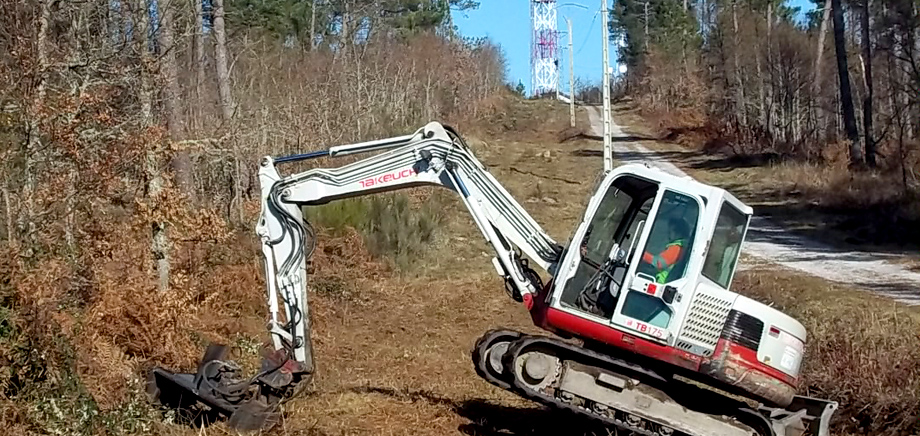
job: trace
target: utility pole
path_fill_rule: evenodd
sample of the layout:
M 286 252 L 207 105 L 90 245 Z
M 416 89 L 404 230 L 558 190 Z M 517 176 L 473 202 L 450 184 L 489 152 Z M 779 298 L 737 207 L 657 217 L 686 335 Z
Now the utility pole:
M 570 126 L 574 128 L 576 123 L 575 118 L 575 106 L 574 83 L 573 39 L 572 30 L 572 23 L 570 18 L 566 17 L 566 19 L 568 30 L 568 47 L 570 62 Z
M 602 0 L 603 56 L 603 105 L 604 141 L 603 160 L 605 173 L 612 171 L 613 167 L 613 156 L 611 134 L 610 90 L 610 77 L 609 54 L 608 42 L 609 38 L 608 17 L 607 0 Z

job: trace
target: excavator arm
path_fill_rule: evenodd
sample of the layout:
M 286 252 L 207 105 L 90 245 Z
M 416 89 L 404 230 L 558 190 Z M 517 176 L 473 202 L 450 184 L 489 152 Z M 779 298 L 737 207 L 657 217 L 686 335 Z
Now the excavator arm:
M 269 316 L 268 327 L 275 351 L 265 356 L 260 373 L 249 379 L 241 377 L 238 365 L 223 359 L 225 347 L 217 345 L 208 348 L 196 374 L 176 374 L 160 368 L 153 369 L 149 386 L 151 396 L 171 405 L 164 393 L 177 391 L 230 418 L 229 425 L 243 430 L 264 428 L 277 418 L 277 404 L 291 396 L 311 379 L 315 370 L 310 334 L 306 263 L 316 246 L 313 227 L 303 219 L 302 208 L 342 199 L 420 186 L 441 186 L 457 193 L 483 236 L 494 250 L 493 264 L 512 297 L 530 307 L 534 297 L 543 285 L 539 275 L 529 266 L 530 260 L 553 275 L 563 249 L 549 236 L 487 170 L 453 129 L 433 121 L 410 135 L 335 147 L 325 150 L 278 158 L 266 157 L 260 162 L 261 213 L 255 229 L 261 242 Z M 332 158 L 371 152 L 381 153 L 335 168 L 317 168 L 282 177 L 276 168 L 281 164 L 327 157 Z
M 262 210 L 256 231 L 262 242 L 269 309 L 271 314 L 270 329 L 276 350 L 291 349 L 293 359 L 306 365 L 308 373 L 313 370 L 309 333 L 306 285 L 306 260 L 312 252 L 314 241 L 313 229 L 302 217 L 301 207 L 318 205 L 336 200 L 420 186 L 440 186 L 457 192 L 481 233 L 494 250 L 493 264 L 514 298 L 526 302 L 542 288 L 539 276 L 530 268 L 528 258 L 550 273 L 554 272 L 562 249 L 530 216 L 487 170 L 452 129 L 433 122 L 410 135 L 332 148 L 328 150 L 273 159 L 268 156 L 262 160 L 259 175 L 262 192 Z M 336 168 L 317 168 L 285 177 L 279 175 L 276 164 L 325 157 L 335 157 L 383 150 L 388 151 Z M 280 323 L 280 304 L 284 307 L 286 323 Z

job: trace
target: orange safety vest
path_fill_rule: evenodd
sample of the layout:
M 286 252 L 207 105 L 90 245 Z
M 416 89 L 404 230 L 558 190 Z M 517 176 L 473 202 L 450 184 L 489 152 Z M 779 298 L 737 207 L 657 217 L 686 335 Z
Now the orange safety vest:
M 681 238 L 667 245 L 663 251 L 656 256 L 646 251 L 643 255 L 642 260 L 660 270 L 656 275 L 656 281 L 663 284 L 667 279 L 668 275 L 680 256 L 684 242 Z

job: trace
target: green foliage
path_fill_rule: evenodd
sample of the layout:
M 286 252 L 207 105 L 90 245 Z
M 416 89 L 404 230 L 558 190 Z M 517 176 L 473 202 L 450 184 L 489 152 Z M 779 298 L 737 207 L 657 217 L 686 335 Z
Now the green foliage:
M 442 0 L 392 0 L 384 2 L 383 11 L 388 25 L 404 35 L 411 34 L 426 30 L 434 29 L 446 20 L 449 14 L 449 4 Z
M 619 58 L 631 67 L 640 66 L 646 54 L 646 46 L 654 45 L 658 49 L 670 55 L 684 56 L 688 50 L 698 48 L 701 42 L 693 9 L 684 10 L 682 0 L 649 0 L 646 7 L 646 2 L 638 0 L 618 0 L 610 11 L 611 19 L 610 24 L 611 36 L 614 41 L 625 40 L 625 46 L 619 48 Z M 646 39 L 646 26 L 649 31 Z
M 371 252 L 377 255 L 387 255 L 399 267 L 405 269 L 424 252 L 433 240 L 437 229 L 443 218 L 437 201 L 426 201 L 419 211 L 412 211 L 406 195 L 373 197 L 370 201 L 371 205 L 365 236 L 369 241 Z
M 448 22 L 451 10 L 466 10 L 478 8 L 479 2 L 471 0 L 386 0 L 382 1 L 360 0 L 348 2 L 337 1 L 269 0 L 226 0 L 227 16 L 231 28 L 246 28 L 259 29 L 286 42 L 298 41 L 309 46 L 311 21 L 315 18 L 315 32 L 318 39 L 325 40 L 329 37 L 341 36 L 341 31 L 346 27 L 358 32 L 377 27 L 380 22 L 385 29 L 393 30 L 398 35 L 405 36 L 436 29 Z M 342 20 L 347 17 L 349 26 L 342 26 Z M 312 10 L 314 3 L 316 7 L 315 17 Z
M 367 198 L 361 197 L 336 201 L 317 207 L 313 207 L 305 209 L 305 218 L 312 223 L 331 231 L 334 236 L 342 236 L 348 228 L 353 228 L 359 230 L 363 230 L 366 226 L 368 213 L 370 206 Z
M 281 39 L 293 38 L 305 44 L 309 44 L 313 2 L 298 0 L 226 0 L 227 18 L 230 28 L 259 28 Z M 329 21 L 326 15 L 318 10 L 316 18 L 316 29 L 323 29 Z
M 436 195 L 417 208 L 413 208 L 405 194 L 388 194 L 369 197 L 342 200 L 318 207 L 307 209 L 306 218 L 311 222 L 330 231 L 335 235 L 342 235 L 349 227 L 361 231 L 370 252 L 375 255 L 387 259 L 399 268 L 405 269 L 424 252 L 433 241 L 438 227 L 443 220 L 442 203 Z

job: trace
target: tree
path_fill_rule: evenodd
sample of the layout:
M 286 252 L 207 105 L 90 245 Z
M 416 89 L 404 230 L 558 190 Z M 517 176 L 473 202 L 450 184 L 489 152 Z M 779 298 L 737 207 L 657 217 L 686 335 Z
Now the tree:
M 621 0 L 615 2 L 609 13 L 611 18 L 608 23 L 611 40 L 617 42 L 622 41 L 626 43 L 618 49 L 618 58 L 629 67 L 630 74 L 643 71 L 642 67 L 651 48 L 681 62 L 685 67 L 688 59 L 696 54 L 702 41 L 699 31 L 699 24 L 692 11 L 684 7 L 684 2 L 680 0 Z
M 193 40 L 194 56 L 193 61 L 195 70 L 195 74 L 193 78 L 194 100 L 194 104 L 199 107 L 203 104 L 202 88 L 205 78 L 205 68 L 204 25 L 203 4 L 203 0 L 193 0 L 193 12 L 195 16 L 193 36 Z M 191 110 L 190 113 L 196 113 L 198 110 Z
M 876 167 L 875 146 L 875 140 L 873 136 L 873 106 L 874 88 L 872 76 L 872 42 L 870 28 L 870 12 L 869 8 L 870 0 L 862 0 L 863 6 L 861 14 L 864 74 L 864 79 L 866 91 L 863 102 L 863 117 L 864 127 L 865 152 L 866 163 L 871 167 Z
M 140 87 L 138 95 L 140 110 L 140 126 L 142 130 L 148 130 L 155 125 L 153 113 L 153 92 L 154 61 L 150 50 L 151 42 L 148 37 L 151 33 L 151 14 L 146 0 L 136 0 L 135 10 L 138 11 L 140 31 L 135 33 L 137 49 L 140 54 Z M 150 248 L 157 280 L 157 288 L 161 293 L 169 290 L 170 272 L 170 244 L 166 221 L 155 219 L 150 224 L 152 240 Z M 147 196 L 154 210 L 161 206 L 164 183 L 161 153 L 156 146 L 147 148 L 144 157 L 144 170 L 147 181 Z
M 844 12 L 840 0 L 832 0 L 832 11 L 834 32 L 835 48 L 839 79 L 839 90 L 846 133 L 849 141 L 850 161 L 851 166 L 862 164 L 862 155 L 861 151 L 849 78 L 845 35 Z
M 259 28 L 276 37 L 280 40 L 290 45 L 301 44 L 305 41 L 314 39 L 314 35 L 316 23 L 315 11 L 316 1 L 288 0 L 221 0 L 220 8 L 225 9 L 224 14 L 225 21 L 235 28 Z M 214 17 L 216 20 L 218 6 L 216 1 L 212 0 L 214 4 Z M 312 43 L 304 45 L 312 47 Z
M 813 93 L 816 98 L 821 95 L 822 89 L 822 64 L 825 48 L 825 42 L 828 24 L 832 7 L 832 0 L 824 0 L 819 32 L 817 42 L 815 58 L 815 63 L 813 75 Z M 815 120 L 816 124 L 820 123 L 816 113 Z M 814 112 L 817 113 L 817 107 Z
M 225 13 L 223 0 L 213 0 L 214 9 L 215 60 L 216 71 L 217 75 L 219 99 L 223 120 L 226 124 L 230 123 L 235 109 L 231 93 L 227 50 L 226 41 L 226 35 L 224 15 Z

